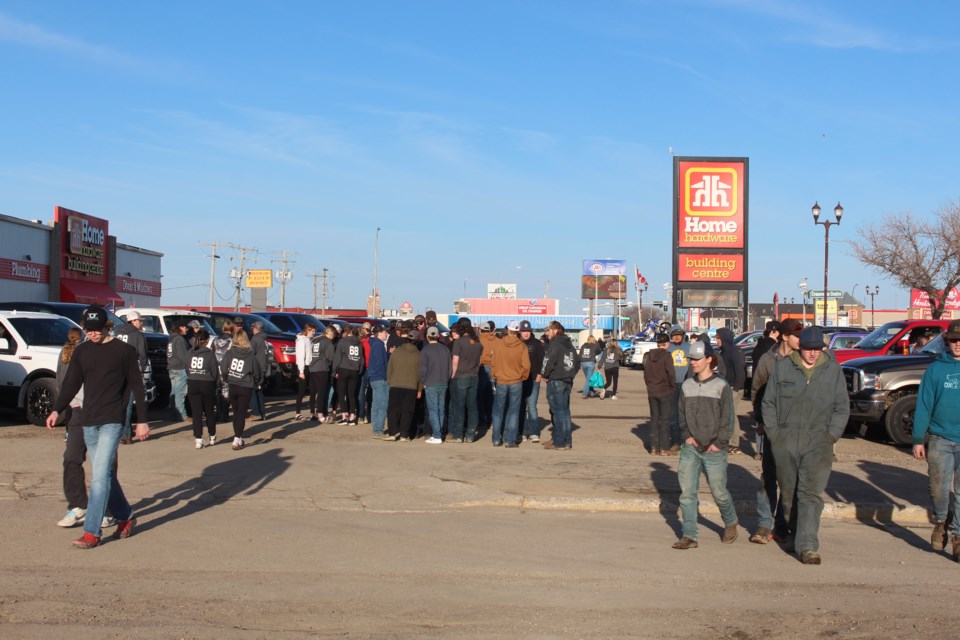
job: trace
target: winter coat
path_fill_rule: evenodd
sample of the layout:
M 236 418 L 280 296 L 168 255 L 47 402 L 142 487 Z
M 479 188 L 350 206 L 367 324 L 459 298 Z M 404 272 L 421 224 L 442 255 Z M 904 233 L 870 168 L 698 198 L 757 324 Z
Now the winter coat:
M 661 348 L 657 348 L 648 352 L 644 365 L 644 379 L 649 397 L 661 397 L 672 395 L 677 387 L 673 362 L 670 352 Z
M 735 426 L 734 400 L 730 386 L 723 378 L 713 374 L 707 380 L 701 381 L 696 375 L 683 381 L 678 417 L 682 443 L 692 436 L 697 443 L 699 451 L 703 452 L 712 444 L 722 451 L 726 451 Z
M 557 380 L 572 381 L 580 369 L 581 362 L 577 352 L 567 334 L 559 334 L 549 341 L 546 349 L 541 376 L 548 380 Z
M 955 442 L 960 442 L 960 360 L 953 358 L 948 346 L 946 351 L 929 366 L 922 379 L 917 399 L 912 436 L 914 444 L 923 444 L 927 433 Z

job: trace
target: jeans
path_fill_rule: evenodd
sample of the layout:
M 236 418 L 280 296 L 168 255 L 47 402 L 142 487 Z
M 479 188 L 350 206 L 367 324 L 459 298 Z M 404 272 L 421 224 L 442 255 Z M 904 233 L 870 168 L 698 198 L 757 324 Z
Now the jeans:
M 447 386 L 429 386 L 425 388 L 425 399 L 429 420 L 432 430 L 432 437 L 442 439 L 442 432 L 446 416 L 445 397 L 446 399 Z
M 250 408 L 251 414 L 258 414 L 262 420 L 266 418 L 265 407 L 265 401 L 264 394 L 260 386 L 258 386 L 252 390 L 250 402 Z
M 528 380 L 523 383 L 522 397 L 523 417 L 523 435 L 527 437 L 540 435 L 540 426 L 537 405 L 539 397 L 541 382 L 534 380 Z
M 185 401 L 187 393 L 187 382 L 186 371 L 182 369 L 169 370 L 169 374 L 171 385 L 171 403 L 180 415 L 180 420 L 186 420 L 188 416 Z
M 96 537 L 101 537 L 101 521 L 107 509 L 119 521 L 131 520 L 132 509 L 125 496 L 117 477 L 115 461 L 123 427 L 122 423 L 111 423 L 103 425 L 83 427 L 84 439 L 91 464 L 91 478 L 87 512 L 84 522 L 84 531 Z
M 360 379 L 358 395 L 358 406 L 357 417 L 361 421 L 370 417 L 371 411 L 368 411 L 368 404 L 367 400 L 368 396 L 368 392 L 370 388 L 368 371 L 365 368 Z
M 674 407 L 674 396 L 671 392 L 669 395 L 648 397 L 651 419 L 651 441 L 650 448 L 652 453 L 669 450 L 671 446 L 670 425 Z
M 822 494 L 825 489 L 832 469 L 834 439 L 826 431 L 816 436 L 817 442 L 809 441 L 812 434 L 781 432 L 772 443 L 772 450 L 776 460 L 777 476 L 781 492 L 780 498 L 789 530 L 795 533 L 795 548 L 798 554 L 807 550 L 819 550 L 818 534 L 823 506 Z
M 384 427 L 386 419 L 389 396 L 389 385 L 386 380 L 376 380 L 369 383 L 372 390 L 372 403 L 371 408 L 372 428 L 374 434 L 380 434 L 384 433 Z
M 951 536 L 960 535 L 960 500 L 957 493 L 960 488 L 960 442 L 954 442 L 934 435 L 930 435 L 927 446 L 927 453 L 929 480 L 929 488 L 933 505 L 934 518 L 936 522 L 946 522 L 948 513 L 953 515 L 948 525 L 948 531 Z M 954 487 L 952 501 L 951 500 L 951 491 Z
M 595 370 L 596 366 L 595 362 L 591 361 L 583 361 L 581 364 L 581 370 L 585 376 L 584 385 L 581 393 L 585 397 L 589 397 L 591 394 L 589 383 L 590 378 Z
M 465 376 L 451 379 L 450 387 L 451 393 L 449 425 L 449 435 L 453 438 L 463 438 L 471 441 L 476 438 L 479 419 L 478 414 L 478 388 L 479 380 L 478 376 Z
M 757 507 L 758 527 L 763 527 L 772 530 L 778 534 L 786 536 L 788 529 L 783 511 L 783 506 L 779 497 L 779 490 L 777 482 L 777 466 L 769 440 L 765 434 L 762 437 L 762 461 L 760 483 L 757 493 Z
M 132 419 L 135 402 L 134 394 L 132 392 L 127 404 L 123 426 L 122 438 L 132 438 Z
M 678 479 L 681 489 L 680 501 L 682 518 L 682 535 L 695 540 L 699 537 L 697 524 L 699 499 L 697 495 L 701 471 L 705 472 L 711 493 L 718 508 L 725 526 L 736 524 L 738 520 L 731 496 L 727 488 L 727 472 L 728 452 L 724 450 L 710 453 L 698 451 L 696 447 L 684 443 L 681 450 L 681 456 L 678 469 Z
M 572 380 L 548 380 L 546 395 L 552 416 L 553 424 L 552 438 L 555 448 L 572 446 L 572 426 L 569 403 L 571 390 L 573 385 Z
M 492 377 L 492 369 L 491 365 L 481 365 L 478 371 L 478 388 L 477 392 L 478 396 L 479 423 L 484 426 L 488 426 L 492 424 L 492 412 L 494 389 Z
M 518 433 L 520 410 L 520 400 L 522 392 L 522 381 L 512 384 L 497 383 L 492 414 L 492 438 L 494 444 L 502 443 L 511 444 L 516 444 L 518 440 Z
M 673 402 L 672 413 L 670 417 L 670 439 L 672 444 L 682 444 L 681 440 L 679 424 L 679 405 L 682 395 L 682 382 L 678 382 L 673 397 Z

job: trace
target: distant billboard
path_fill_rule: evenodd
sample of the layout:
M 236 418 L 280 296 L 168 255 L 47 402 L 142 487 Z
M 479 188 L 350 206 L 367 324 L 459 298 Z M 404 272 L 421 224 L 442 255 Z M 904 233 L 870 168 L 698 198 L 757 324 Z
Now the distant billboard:
M 489 283 L 487 286 L 487 299 L 515 299 L 517 296 L 517 286 L 515 283 L 511 284 L 499 283 Z
M 251 270 L 247 271 L 245 282 L 245 288 L 271 288 L 273 285 L 273 272 L 269 269 L 263 269 L 259 270 Z
M 581 298 L 586 299 L 622 299 L 626 297 L 626 260 L 605 260 L 584 260 L 582 264 L 581 289 Z

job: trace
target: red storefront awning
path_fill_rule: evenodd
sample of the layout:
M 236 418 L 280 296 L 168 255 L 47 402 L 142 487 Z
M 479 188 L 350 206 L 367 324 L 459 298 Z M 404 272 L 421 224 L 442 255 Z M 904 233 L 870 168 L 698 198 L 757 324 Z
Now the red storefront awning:
M 105 284 L 66 279 L 61 279 L 61 302 L 74 302 L 86 304 L 94 304 L 105 305 L 111 302 L 118 306 L 123 306 L 124 299 L 111 288 Z

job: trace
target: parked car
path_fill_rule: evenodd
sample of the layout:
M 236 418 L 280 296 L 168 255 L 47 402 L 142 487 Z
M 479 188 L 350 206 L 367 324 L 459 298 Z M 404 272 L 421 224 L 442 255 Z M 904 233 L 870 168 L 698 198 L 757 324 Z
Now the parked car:
M 947 328 L 949 320 L 904 320 L 886 323 L 865 336 L 854 347 L 834 350 L 836 358 L 840 365 L 851 359 L 872 356 L 902 355 L 908 352 L 910 348 L 922 334 L 938 334 Z
M 152 377 L 155 387 L 147 390 L 147 400 L 150 404 L 160 400 L 166 401 L 170 392 L 170 385 L 167 367 L 167 348 L 169 340 L 168 335 L 148 330 L 144 323 L 144 335 L 147 347 L 148 356 L 152 367 Z M 0 309 L 50 313 L 66 317 L 80 326 L 82 319 L 82 311 L 90 305 L 80 303 L 64 302 L 34 302 L 0 302 Z M 116 326 L 124 323 L 126 320 L 107 310 L 108 319 Z
M 866 332 L 860 333 L 854 333 L 838 332 L 825 334 L 829 339 L 828 349 L 845 349 L 854 347 L 867 335 Z
M 643 367 L 646 355 L 651 351 L 657 348 L 657 343 L 654 341 L 650 341 L 643 338 L 634 338 L 632 342 L 631 346 L 624 350 L 623 361 L 623 365 L 631 367 Z
M 869 429 L 882 428 L 891 441 L 900 446 L 912 445 L 912 428 L 916 397 L 923 374 L 931 363 L 942 354 L 946 346 L 941 333 L 915 354 L 896 356 L 877 356 L 848 360 L 842 367 L 850 400 L 852 422 L 866 424 Z
M 267 319 L 282 331 L 295 334 L 302 332 L 305 326 L 312 325 L 317 329 L 318 333 L 322 333 L 326 327 L 326 323 L 313 314 L 297 312 L 260 312 L 256 314 Z
M 245 328 L 249 334 L 252 323 L 256 321 L 262 322 L 267 343 L 273 348 L 267 351 L 268 360 L 268 371 L 265 376 L 264 393 L 279 391 L 284 385 L 295 385 L 297 380 L 295 339 L 297 335 L 282 330 L 269 320 L 259 314 L 236 312 L 206 312 L 214 326 L 215 335 L 220 335 L 225 321 L 239 318 L 243 320 Z
M 169 336 L 172 326 L 178 322 L 187 323 L 196 320 L 212 335 L 216 335 L 209 316 L 204 313 L 193 311 L 185 311 L 173 309 L 149 308 L 140 307 L 134 308 L 120 308 L 116 314 L 125 320 L 128 314 L 133 311 L 140 313 L 143 330 L 163 334 Z
M 43 426 L 47 417 L 52 410 L 57 394 L 56 368 L 60 351 L 67 340 L 68 331 L 79 326 L 64 316 L 47 313 L 1 310 L 0 315 L 0 408 L 19 410 L 32 425 Z

